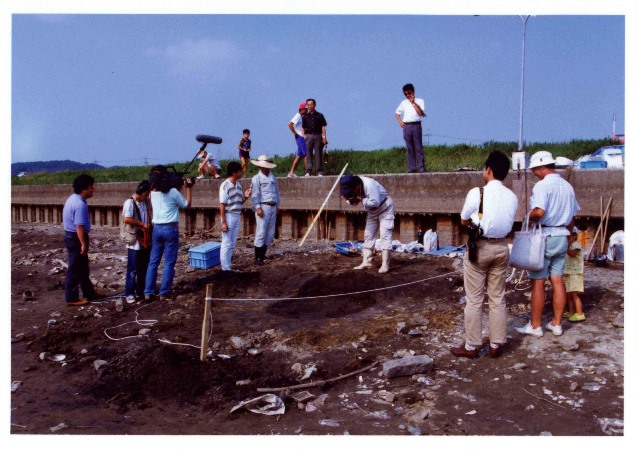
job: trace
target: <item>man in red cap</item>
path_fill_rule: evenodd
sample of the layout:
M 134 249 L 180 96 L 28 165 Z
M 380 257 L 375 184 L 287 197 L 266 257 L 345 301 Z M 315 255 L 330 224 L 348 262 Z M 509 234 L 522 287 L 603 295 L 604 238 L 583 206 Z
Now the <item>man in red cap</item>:
M 299 106 L 299 112 L 295 114 L 288 124 L 288 126 L 294 135 L 297 145 L 297 151 L 296 156 L 292 164 L 288 177 L 296 177 L 295 171 L 302 158 L 304 160 L 307 152 L 305 139 L 302 126 L 302 116 L 306 114 L 308 110 L 306 102 L 302 102 Z

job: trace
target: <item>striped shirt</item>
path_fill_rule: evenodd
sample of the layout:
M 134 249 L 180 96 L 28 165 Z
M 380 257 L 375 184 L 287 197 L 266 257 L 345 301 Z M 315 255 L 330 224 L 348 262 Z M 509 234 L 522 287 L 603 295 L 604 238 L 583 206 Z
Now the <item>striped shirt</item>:
M 242 205 L 244 196 L 241 184 L 237 180 L 236 185 L 231 182 L 230 179 L 226 179 L 220 186 L 219 191 L 219 202 L 225 205 L 225 213 L 240 213 L 242 209 Z
M 569 232 L 565 227 L 569 225 L 573 217 L 580 209 L 572 186 L 557 173 L 551 173 L 535 184 L 533 188 L 530 205 L 531 209 L 539 208 L 543 210 L 544 214 L 540 222 L 543 228 L 548 227 L 547 232 L 554 236 L 568 236 Z M 553 227 L 557 228 L 562 227 L 564 229 L 550 229 Z

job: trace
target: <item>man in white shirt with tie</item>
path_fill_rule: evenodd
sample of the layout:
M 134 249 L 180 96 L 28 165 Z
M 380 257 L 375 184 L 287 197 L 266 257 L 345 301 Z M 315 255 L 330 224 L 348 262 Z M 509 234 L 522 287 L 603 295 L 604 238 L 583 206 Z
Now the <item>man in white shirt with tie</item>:
M 489 299 L 489 357 L 496 358 L 500 356 L 507 341 L 506 327 L 507 323 L 507 313 L 505 297 L 506 278 L 509 256 L 507 236 L 511 231 L 518 206 L 517 196 L 502 183 L 510 170 L 510 162 L 507 156 L 500 152 L 496 151 L 490 153 L 485 163 L 483 174 L 486 185 L 482 188 L 474 188 L 468 193 L 461 215 L 461 225 L 468 226 L 472 223 L 480 227 L 481 235 L 476 241 L 477 257 L 473 263 L 466 254 L 464 261 L 464 286 L 467 299 L 464 311 L 465 319 L 465 343 L 450 350 L 455 357 L 477 358 L 482 344 L 482 306 L 484 298 L 485 288 Z

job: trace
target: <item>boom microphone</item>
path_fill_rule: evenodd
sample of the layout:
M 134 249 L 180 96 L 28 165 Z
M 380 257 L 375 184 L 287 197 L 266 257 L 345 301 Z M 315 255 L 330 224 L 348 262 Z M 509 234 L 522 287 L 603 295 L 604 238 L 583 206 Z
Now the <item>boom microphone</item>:
M 208 144 L 221 144 L 222 142 L 222 138 L 214 136 L 206 135 L 196 135 L 196 140 L 201 143 Z

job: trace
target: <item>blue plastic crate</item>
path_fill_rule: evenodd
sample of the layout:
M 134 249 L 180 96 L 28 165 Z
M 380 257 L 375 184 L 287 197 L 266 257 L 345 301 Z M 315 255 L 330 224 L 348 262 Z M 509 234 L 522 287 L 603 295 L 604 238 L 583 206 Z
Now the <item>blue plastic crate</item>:
M 204 244 L 194 247 L 189 250 L 189 256 L 190 266 L 194 268 L 200 268 L 205 269 L 213 267 L 220 264 L 220 250 L 221 244 L 217 242 L 209 242 Z
M 599 161 L 594 160 L 590 161 L 581 161 L 580 164 L 580 169 L 596 169 L 607 168 L 607 161 Z

